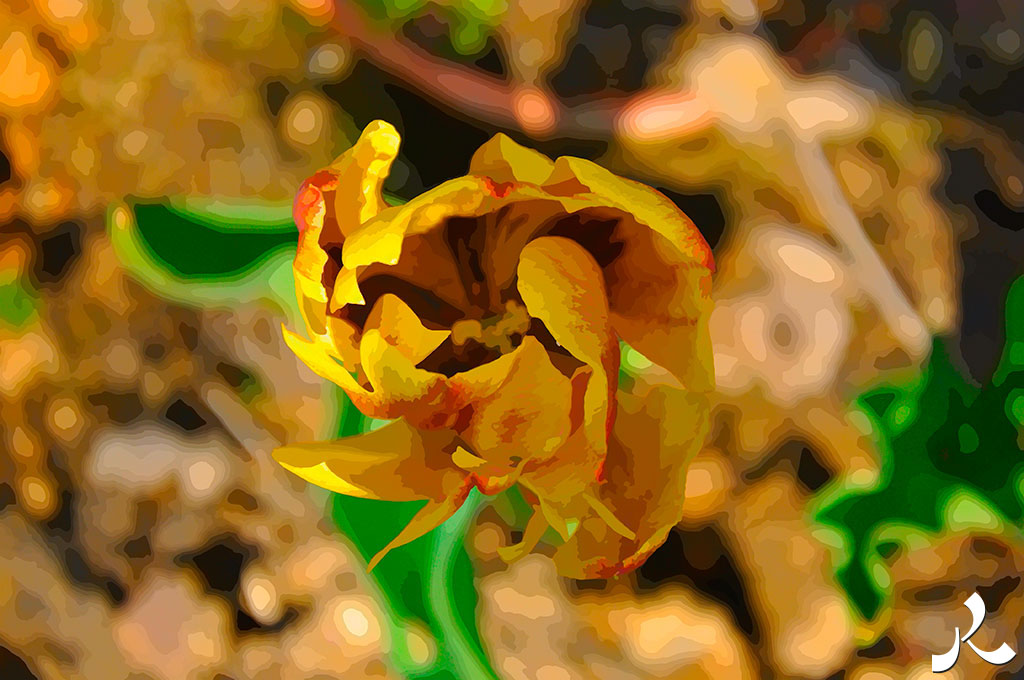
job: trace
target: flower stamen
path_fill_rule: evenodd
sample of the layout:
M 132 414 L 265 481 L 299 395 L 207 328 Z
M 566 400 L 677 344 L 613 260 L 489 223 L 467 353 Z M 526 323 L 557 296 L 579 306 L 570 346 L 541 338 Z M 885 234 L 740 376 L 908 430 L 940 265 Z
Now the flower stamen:
M 455 322 L 452 326 L 451 340 L 454 345 L 461 348 L 470 341 L 474 341 L 490 349 L 495 349 L 504 354 L 512 351 L 516 343 L 512 342 L 515 336 L 523 336 L 529 329 L 531 319 L 525 306 L 513 300 L 508 300 L 505 305 L 505 312 L 482 320 L 466 319 Z

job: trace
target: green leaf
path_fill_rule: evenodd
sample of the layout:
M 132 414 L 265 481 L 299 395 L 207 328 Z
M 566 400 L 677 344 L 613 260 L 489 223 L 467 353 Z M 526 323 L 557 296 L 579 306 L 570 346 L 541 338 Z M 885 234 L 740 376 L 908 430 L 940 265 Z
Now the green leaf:
M 228 209 L 221 205 L 176 199 L 158 203 L 129 203 L 111 206 L 107 220 L 109 236 L 120 261 L 133 276 L 158 296 L 191 306 L 234 306 L 258 300 L 268 300 L 288 315 L 290 322 L 298 321 L 291 264 L 298 233 L 290 221 L 284 222 L 281 206 L 256 204 Z M 204 205 L 214 212 L 198 212 Z
M 457 678 L 495 678 L 494 672 L 488 666 L 476 626 L 477 595 L 471 562 L 464 546 L 465 534 L 482 498 L 475 490 L 460 510 L 442 526 L 422 537 L 391 551 L 377 566 L 371 574 L 382 594 L 390 614 L 393 645 L 392 660 L 406 677 L 419 680 Z M 422 506 L 422 502 L 401 503 L 371 500 L 332 494 L 331 515 L 336 525 L 367 561 L 397 535 Z M 421 621 L 432 633 L 439 649 L 434 661 L 426 665 L 417 664 L 411 657 L 402 633 L 408 620 Z M 339 389 L 344 404 L 338 435 L 344 437 L 372 429 L 373 421 L 363 417 Z
M 974 525 L 988 528 L 1008 523 L 1020 526 L 1024 513 L 1024 458 L 1021 449 L 1023 425 L 1014 415 L 1014 403 L 1024 392 L 1024 363 L 1015 350 L 1024 340 L 1024 276 L 1014 283 L 1006 301 L 1007 317 L 1006 348 L 991 384 L 978 387 L 951 363 L 946 340 L 937 340 L 923 374 L 907 384 L 876 389 L 861 396 L 857 403 L 875 425 L 883 460 L 879 483 L 872 489 L 844 489 L 825 491 L 819 498 L 815 519 L 838 530 L 846 538 L 848 560 L 838 571 L 837 578 L 861 613 L 868 619 L 876 617 L 890 595 L 890 579 L 884 561 L 911 535 L 922 532 L 939 532 Z

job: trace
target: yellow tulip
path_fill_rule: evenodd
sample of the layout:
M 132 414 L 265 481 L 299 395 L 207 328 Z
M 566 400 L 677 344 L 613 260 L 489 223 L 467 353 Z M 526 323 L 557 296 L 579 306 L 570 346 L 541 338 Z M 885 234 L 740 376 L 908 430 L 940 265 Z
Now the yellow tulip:
M 300 235 L 293 271 L 307 339 L 285 329 L 287 344 L 313 371 L 341 386 L 364 415 L 392 421 L 379 429 L 333 442 L 290 444 L 274 452 L 281 465 L 318 486 L 346 495 L 394 501 L 427 500 L 408 526 L 369 563 L 371 568 L 391 549 L 421 536 L 454 514 L 473 487 L 492 495 L 518 484 L 535 511 L 520 544 L 503 550 L 509 560 L 531 551 L 549 525 L 563 537 L 555 559 L 562 573 L 579 578 L 609 576 L 638 566 L 679 519 L 686 458 L 700 447 L 707 426 L 707 393 L 714 384 L 708 327 L 712 258 L 708 246 L 692 222 L 661 194 L 579 158 L 561 157 L 554 161 L 499 134 L 475 152 L 467 175 L 446 182 L 401 206 L 388 207 L 380 191 L 401 142 L 393 126 L 378 120 L 367 127 L 353 147 L 301 186 L 293 210 Z M 618 386 L 620 340 L 664 369 L 661 385 L 642 380 L 622 391 Z

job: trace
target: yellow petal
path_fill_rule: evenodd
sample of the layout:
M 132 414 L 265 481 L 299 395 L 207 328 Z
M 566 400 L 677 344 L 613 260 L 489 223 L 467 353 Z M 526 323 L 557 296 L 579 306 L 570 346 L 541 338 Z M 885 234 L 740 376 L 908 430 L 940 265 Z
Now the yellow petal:
M 419 234 L 434 229 L 452 216 L 472 214 L 489 198 L 483 179 L 472 177 L 462 177 L 445 182 L 404 204 L 385 209 L 374 218 L 369 220 L 359 229 L 349 233 L 343 246 L 342 259 L 344 266 L 351 269 L 376 263 L 397 264 L 401 255 L 403 242 L 407 235 Z
M 475 152 L 470 162 L 469 174 L 486 176 L 498 183 L 515 182 L 525 182 L 539 185 L 546 181 L 554 166 L 551 160 L 537 151 L 521 146 L 506 135 L 499 132 Z
M 520 559 L 531 552 L 536 546 L 549 526 L 540 509 L 536 507 L 525 528 L 520 542 L 513 545 L 498 547 L 498 555 L 505 562 L 510 563 Z
M 661 193 L 646 185 L 617 176 L 599 165 L 587 160 L 568 156 L 558 158 L 552 173 L 546 184 L 547 189 L 556 191 L 559 185 L 571 188 L 577 192 L 581 188 L 606 200 L 608 204 L 621 206 L 639 222 L 664 237 L 688 261 L 709 269 L 713 267 L 713 257 L 705 239 L 692 221 L 673 203 Z
M 340 364 L 336 361 L 332 352 L 334 344 L 325 339 L 310 341 L 302 338 L 286 328 L 282 327 L 283 336 L 286 343 L 296 356 L 320 377 L 333 382 L 341 387 L 354 399 L 358 396 L 365 395 L 366 391 L 358 384 L 350 373 Z
M 378 298 L 364 325 L 364 331 L 374 329 L 378 330 L 385 341 L 399 350 L 413 365 L 417 364 L 429 355 L 451 334 L 451 330 L 431 330 L 426 328 L 408 305 L 395 295 L 388 293 Z
M 667 369 L 690 389 L 705 391 L 713 390 L 714 378 L 711 348 L 707 325 L 711 310 L 710 288 L 713 263 L 711 252 L 698 229 L 671 201 L 650 187 L 618 177 L 597 165 L 582 159 L 563 157 L 558 159 L 545 188 L 554 193 L 580 197 L 582 192 L 591 192 L 594 205 L 605 205 L 622 211 L 624 217 L 616 227 L 614 238 L 622 244 L 622 251 L 604 270 L 613 327 L 620 337 L 651 360 Z
M 355 304 L 362 305 L 366 303 L 358 283 L 358 272 L 352 269 L 342 268 L 339 272 L 334 284 L 330 301 L 330 312 L 335 313 L 341 308 L 349 304 Z
M 465 500 L 467 493 L 459 492 L 441 501 L 428 501 L 420 511 L 415 515 L 407 526 L 390 542 L 372 558 L 368 565 L 368 572 L 372 570 L 391 550 L 406 544 L 422 536 L 439 526 L 456 512 Z
M 518 269 L 518 289 L 525 305 L 532 316 L 541 320 L 558 343 L 583 362 L 595 367 L 610 369 L 609 360 L 616 360 L 615 351 L 617 347 L 610 327 L 608 302 L 603 275 L 596 261 L 581 245 L 567 238 L 550 236 L 535 239 L 526 245 L 520 254 Z
M 584 492 L 583 498 L 595 513 L 613 530 L 621 536 L 631 541 L 636 540 L 636 534 L 617 518 L 611 509 L 606 506 L 603 502 L 589 493 Z
M 690 460 L 702 446 L 709 426 L 709 404 L 705 395 L 638 378 L 628 394 L 619 394 L 618 410 L 603 473 L 605 482 L 596 486 L 595 497 L 604 509 L 593 507 L 570 540 L 556 550 L 555 558 L 560 574 L 574 578 L 605 578 L 630 571 L 640 565 L 666 538 L 670 529 L 681 519 L 686 470 Z M 636 535 L 632 538 L 614 523 L 618 522 Z M 605 511 L 615 518 L 611 523 Z
M 293 265 L 293 271 L 300 311 L 310 333 L 318 336 L 325 332 L 325 322 L 327 294 L 322 282 L 322 275 L 328 260 L 327 252 L 321 242 L 340 242 L 341 235 L 335 222 L 327 219 L 326 196 L 332 193 L 337 184 L 337 176 L 328 168 L 316 173 L 302 184 L 293 203 L 293 217 L 299 232 L 296 254 Z
M 540 237 L 530 242 L 522 251 L 518 268 L 518 289 L 530 315 L 541 320 L 557 342 L 577 358 L 593 368 L 586 386 L 583 408 L 585 424 L 592 447 L 603 454 L 618 375 L 619 347 L 610 324 L 608 303 L 603 275 L 596 261 L 579 243 L 563 237 Z
M 513 352 L 489 363 L 451 378 L 454 389 L 474 396 L 469 399 L 469 419 L 458 424 L 460 433 L 477 456 L 508 470 L 529 459 L 548 457 L 558 449 L 569 435 L 570 423 L 571 386 L 569 380 L 554 367 L 542 345 L 533 336 L 527 336 Z
M 282 466 L 311 483 L 334 492 L 356 497 L 391 501 L 436 500 L 445 498 L 458 488 L 466 474 L 451 463 L 451 451 L 455 446 L 453 433 L 445 430 L 426 431 L 413 428 L 401 419 L 373 431 L 328 442 L 299 443 L 283 446 L 274 451 L 274 457 Z
M 432 420 L 448 412 L 448 385 L 444 376 L 416 367 L 409 357 L 386 339 L 378 329 L 364 330 L 360 344 L 361 367 L 372 387 L 373 412 L 369 413 L 361 407 L 363 412 L 378 418 L 389 419 L 405 417 L 415 426 L 439 426 L 445 423 Z
M 343 235 L 348 236 L 386 207 L 382 194 L 382 187 L 400 147 L 400 137 L 393 126 L 377 119 L 366 126 L 355 144 L 330 165 L 338 178 L 338 185 L 335 190 L 334 211 L 336 220 Z

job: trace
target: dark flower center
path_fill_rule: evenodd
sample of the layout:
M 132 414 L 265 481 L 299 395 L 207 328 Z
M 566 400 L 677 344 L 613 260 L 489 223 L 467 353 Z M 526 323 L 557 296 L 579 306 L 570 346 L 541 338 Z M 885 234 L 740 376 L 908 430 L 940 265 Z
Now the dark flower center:
M 429 329 L 451 329 L 452 335 L 420 364 L 422 368 L 449 376 L 489 362 L 517 348 L 525 335 L 535 336 L 547 349 L 556 367 L 568 376 L 581 364 L 556 342 L 543 323 L 530 317 L 518 293 L 514 262 L 506 263 L 506 280 L 497 284 L 495 273 L 486 271 L 491 259 L 519 258 L 516 250 L 533 238 L 546 235 L 568 237 L 583 246 L 603 269 L 621 254 L 624 244 L 614 236 L 621 217 L 602 209 L 584 210 L 571 214 L 552 212 L 551 203 L 537 204 L 535 211 L 530 204 L 512 204 L 482 216 L 449 218 L 438 230 L 406 238 L 398 264 L 369 266 L 358 283 L 366 304 L 345 306 L 335 314 L 362 328 L 379 297 L 389 292 L 401 298 Z M 431 263 L 417 260 L 418 253 L 444 256 L 458 280 L 441 284 Z M 324 273 L 324 282 L 331 290 L 341 267 L 341 248 L 335 247 L 328 250 L 330 260 Z

